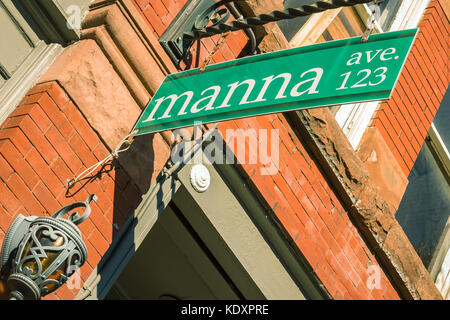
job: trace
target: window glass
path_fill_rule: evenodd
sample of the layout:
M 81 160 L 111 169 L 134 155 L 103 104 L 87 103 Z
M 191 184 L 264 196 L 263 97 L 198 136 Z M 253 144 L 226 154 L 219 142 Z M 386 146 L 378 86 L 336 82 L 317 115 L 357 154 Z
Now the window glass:
M 433 122 L 446 148 L 450 151 L 450 94 L 450 90 L 447 89 L 446 95 L 444 97 L 440 107 Z
M 288 41 L 290 41 L 303 25 L 306 23 L 310 16 L 303 17 L 297 17 L 297 18 L 278 21 L 278 25 Z M 284 9 L 291 8 L 296 8 L 300 7 L 304 5 L 308 5 L 315 4 L 318 0 L 284 0 Z
M 450 212 L 450 188 L 447 181 L 437 164 L 426 142 L 422 148 L 411 172 L 408 178 L 409 183 L 396 215 L 397 220 L 403 228 L 411 243 L 417 252 L 426 267 L 428 267 L 445 226 Z
M 403 228 L 413 246 L 423 261 L 424 265 L 428 267 L 435 251 L 440 238 L 443 232 L 450 214 L 450 189 L 448 177 L 441 169 L 428 143 L 424 143 L 411 172 L 408 178 L 409 184 L 403 197 L 396 215 L 397 220 Z M 450 98 L 449 89 L 447 92 L 435 117 L 434 124 L 438 133 L 441 137 L 443 143 L 448 149 L 450 138 L 449 128 L 448 124 L 450 120 Z
M 403 0 L 384 0 L 380 5 L 380 14 L 379 23 L 380 25 L 384 31 L 388 31 L 402 1 Z

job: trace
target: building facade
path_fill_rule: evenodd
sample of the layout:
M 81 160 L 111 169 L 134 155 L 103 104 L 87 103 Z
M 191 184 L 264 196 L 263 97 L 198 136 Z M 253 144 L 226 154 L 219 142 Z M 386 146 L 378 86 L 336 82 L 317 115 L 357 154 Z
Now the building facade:
M 18 1 L 0 0 L 0 22 L 4 31 L 0 39 L 0 240 L 18 214 L 43 217 L 74 201 L 84 201 L 91 193 L 98 196 L 89 219 L 79 226 L 88 251 L 88 262 L 64 285 L 43 299 L 448 299 L 450 295 L 449 168 L 448 137 L 448 72 L 450 4 L 448 0 L 385 0 L 373 16 L 370 5 L 338 8 L 309 16 L 202 39 L 194 44 L 183 61 L 176 66 L 161 41 L 180 17 L 180 11 L 197 1 L 173 0 L 86 0 Z M 135 137 L 130 148 L 68 188 L 70 181 L 109 156 L 129 133 L 167 74 L 257 54 L 362 35 L 371 24 L 375 33 L 420 28 L 390 100 L 318 108 L 233 120 Z M 312 3 L 316 1 L 245 0 L 229 8 L 235 18 L 246 17 Z M 174 161 L 180 149 L 193 158 L 186 163 Z M 214 164 L 207 164 L 204 158 L 214 145 Z M 197 140 L 207 135 L 210 139 L 201 144 Z

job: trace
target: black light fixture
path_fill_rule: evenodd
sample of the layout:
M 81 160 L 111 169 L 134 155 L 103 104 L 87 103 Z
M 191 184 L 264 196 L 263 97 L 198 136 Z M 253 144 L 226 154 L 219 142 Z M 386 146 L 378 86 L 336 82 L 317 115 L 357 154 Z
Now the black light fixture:
M 0 295 L 7 296 L 11 300 L 38 300 L 43 296 L 54 291 L 67 281 L 72 274 L 85 263 L 87 256 L 87 250 L 82 238 L 80 230 L 77 226 L 88 218 L 91 211 L 90 202 L 98 200 L 96 195 L 90 195 L 85 202 L 75 202 L 60 209 L 50 217 L 38 217 L 34 216 L 26 217 L 19 214 L 10 226 L 4 238 L 0 258 L 1 277 L 0 282 Z M 80 208 L 86 208 L 81 216 L 75 210 Z M 67 218 L 63 217 L 68 214 Z
M 347 7 L 372 2 L 373 0 L 336 0 L 318 1 L 314 4 L 306 5 L 296 8 L 289 8 L 282 10 L 247 18 L 242 18 L 226 23 L 231 15 L 226 5 L 235 2 L 243 0 L 224 0 L 217 2 L 214 0 L 193 0 L 188 2 L 178 14 L 174 20 L 161 37 L 159 41 L 175 64 L 179 65 L 180 61 L 185 58 L 194 42 L 199 39 L 226 32 L 252 28 L 252 27 L 262 25 L 280 20 L 291 19 L 302 16 L 306 16 L 332 9 L 343 7 Z M 375 0 L 377 4 L 379 1 Z

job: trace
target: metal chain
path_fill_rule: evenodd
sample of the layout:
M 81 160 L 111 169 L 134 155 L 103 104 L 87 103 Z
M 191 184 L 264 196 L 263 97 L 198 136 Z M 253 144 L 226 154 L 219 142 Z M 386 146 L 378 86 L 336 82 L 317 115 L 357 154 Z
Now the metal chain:
M 270 13 L 248 18 L 235 20 L 229 23 L 219 23 L 202 29 L 184 33 L 184 38 L 192 40 L 199 39 L 221 33 L 249 28 L 271 22 L 288 19 L 291 19 L 302 16 L 308 16 L 312 14 L 317 13 L 336 8 L 352 6 L 359 4 L 369 3 L 374 0 L 330 0 L 326 1 L 318 1 L 314 4 L 306 5 L 296 8 L 290 8 L 280 11 L 274 11 Z M 226 0 L 219 2 L 223 4 L 238 1 L 236 0 Z
M 225 39 L 229 34 L 231 32 L 227 32 L 225 33 L 221 33 L 220 37 L 217 42 L 215 47 L 214 48 L 208 55 L 203 62 L 200 68 L 199 67 L 199 72 L 203 72 L 205 70 L 206 66 L 210 63 L 213 56 L 218 50 L 225 40 Z
M 375 26 L 376 18 L 376 14 L 377 8 L 379 8 L 381 3 L 383 3 L 383 1 L 375 0 L 373 0 L 375 6 L 374 6 L 370 16 L 368 20 L 370 22 L 368 22 L 366 30 L 364 32 L 361 37 L 361 42 L 366 42 L 373 31 Z

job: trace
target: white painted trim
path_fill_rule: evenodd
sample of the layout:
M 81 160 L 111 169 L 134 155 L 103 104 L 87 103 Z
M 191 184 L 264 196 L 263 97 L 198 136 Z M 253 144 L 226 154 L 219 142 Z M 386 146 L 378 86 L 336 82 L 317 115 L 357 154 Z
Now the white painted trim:
M 450 154 L 440 135 L 435 126 L 433 122 L 430 129 L 428 133 L 429 145 L 433 149 L 435 156 L 435 160 L 440 163 L 443 173 L 446 177 L 448 181 L 450 176 Z
M 336 119 L 348 138 L 354 149 L 356 149 L 360 142 L 362 137 L 372 118 L 378 106 L 379 102 L 369 102 L 366 103 L 347 105 L 341 107 L 336 114 Z M 418 27 L 417 26 L 430 0 L 417 0 L 417 1 L 403 0 L 388 31 L 396 31 Z M 361 18 L 366 23 L 371 12 L 368 6 L 365 4 L 362 6 L 357 7 L 357 11 Z M 381 27 L 376 21 L 375 26 L 375 31 L 379 32 L 383 32 Z
M 33 50 L 27 58 L 8 80 L 0 90 L 0 125 L 4 122 L 8 116 L 17 106 L 25 95 L 35 84 L 57 57 L 63 50 L 62 46 L 58 44 L 53 44 L 47 45 L 43 40 Z
M 364 103 L 342 105 L 336 114 L 336 120 L 343 130 L 349 141 L 355 150 L 356 149 L 366 129 L 369 125 L 371 121 L 372 117 L 376 110 L 379 104 L 377 100 Z
M 441 236 L 428 269 L 432 278 L 445 300 L 450 300 L 450 217 L 449 217 L 443 232 Z M 434 159 L 438 163 L 442 173 L 446 179 L 446 181 L 450 181 L 450 154 L 439 133 L 433 122 L 428 133 L 427 139 L 427 143 L 432 152 Z
M 446 300 L 450 300 L 450 216 L 440 239 L 436 250 L 433 256 L 432 260 L 428 269 L 432 278 L 436 285 L 436 286 Z

